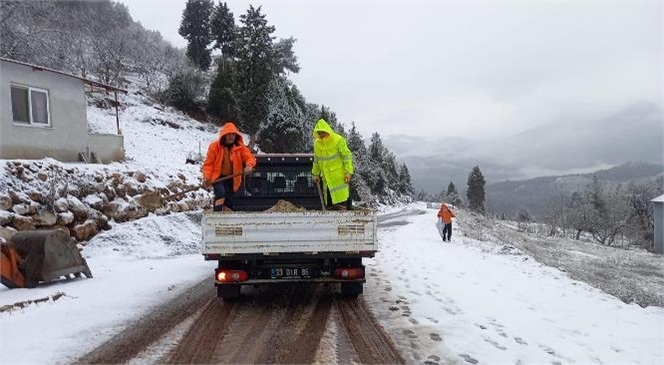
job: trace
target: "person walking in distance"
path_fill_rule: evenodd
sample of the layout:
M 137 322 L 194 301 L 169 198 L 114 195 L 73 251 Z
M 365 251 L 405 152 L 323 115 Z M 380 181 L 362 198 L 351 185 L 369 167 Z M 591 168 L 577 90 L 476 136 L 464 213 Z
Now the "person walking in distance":
M 443 227 L 442 236 L 443 241 L 451 241 L 452 231 L 452 218 L 456 217 L 454 213 L 449 209 L 445 203 L 442 203 L 440 209 L 437 216 L 441 219 Z

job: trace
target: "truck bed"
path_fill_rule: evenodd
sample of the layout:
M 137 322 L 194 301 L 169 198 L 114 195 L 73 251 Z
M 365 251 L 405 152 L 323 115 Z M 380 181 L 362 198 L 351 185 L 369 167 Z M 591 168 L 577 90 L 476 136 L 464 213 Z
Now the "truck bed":
M 301 212 L 204 212 L 202 226 L 203 231 L 202 252 L 206 258 L 212 259 L 217 256 L 254 255 L 306 254 L 311 255 L 337 252 L 358 254 L 362 256 L 372 256 L 376 251 L 376 217 L 375 212 L 367 210 L 331 211 L 310 210 Z

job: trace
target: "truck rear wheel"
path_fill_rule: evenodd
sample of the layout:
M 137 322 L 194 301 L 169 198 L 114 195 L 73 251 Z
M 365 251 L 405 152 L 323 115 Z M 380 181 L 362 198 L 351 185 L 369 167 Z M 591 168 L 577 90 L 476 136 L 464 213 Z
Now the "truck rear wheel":
M 356 298 L 361 294 L 363 293 L 363 283 L 361 282 L 352 282 L 348 283 L 341 283 L 341 293 L 343 297 L 352 298 Z
M 229 301 L 235 300 L 235 299 L 239 298 L 241 286 L 239 285 L 218 285 L 217 288 L 217 297 Z

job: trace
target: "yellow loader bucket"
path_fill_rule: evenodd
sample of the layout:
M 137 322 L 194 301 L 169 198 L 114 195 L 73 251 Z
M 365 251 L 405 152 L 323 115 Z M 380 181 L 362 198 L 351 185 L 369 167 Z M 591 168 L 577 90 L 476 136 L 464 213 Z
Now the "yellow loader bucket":
M 40 282 L 47 282 L 63 276 L 69 278 L 71 274 L 78 278 L 83 274 L 88 278 L 92 278 L 91 272 L 85 260 L 82 256 L 74 240 L 66 232 L 59 230 L 41 230 L 39 231 L 25 231 L 19 232 L 12 236 L 11 241 L 16 252 L 20 258 L 19 267 L 25 279 L 25 287 L 30 288 L 34 287 Z

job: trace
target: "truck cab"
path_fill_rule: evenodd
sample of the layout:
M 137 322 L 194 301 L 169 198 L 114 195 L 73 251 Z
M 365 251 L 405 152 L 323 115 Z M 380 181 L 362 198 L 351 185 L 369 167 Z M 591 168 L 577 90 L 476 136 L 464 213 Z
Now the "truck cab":
M 342 211 L 324 210 L 319 189 L 313 182 L 311 174 L 313 159 L 313 154 L 261 154 L 256 156 L 257 166 L 253 174 L 244 178 L 243 182 L 233 201 L 233 211 L 227 212 L 205 211 L 203 215 L 203 243 L 202 252 L 205 259 L 219 261 L 213 277 L 218 297 L 229 300 L 239 297 L 242 285 L 258 285 L 288 282 L 339 283 L 342 296 L 355 297 L 362 293 L 365 280 L 365 268 L 361 259 L 374 256 L 377 250 L 376 241 L 376 216 L 373 210 L 358 208 Z M 288 202 L 285 209 L 275 209 L 280 201 Z

